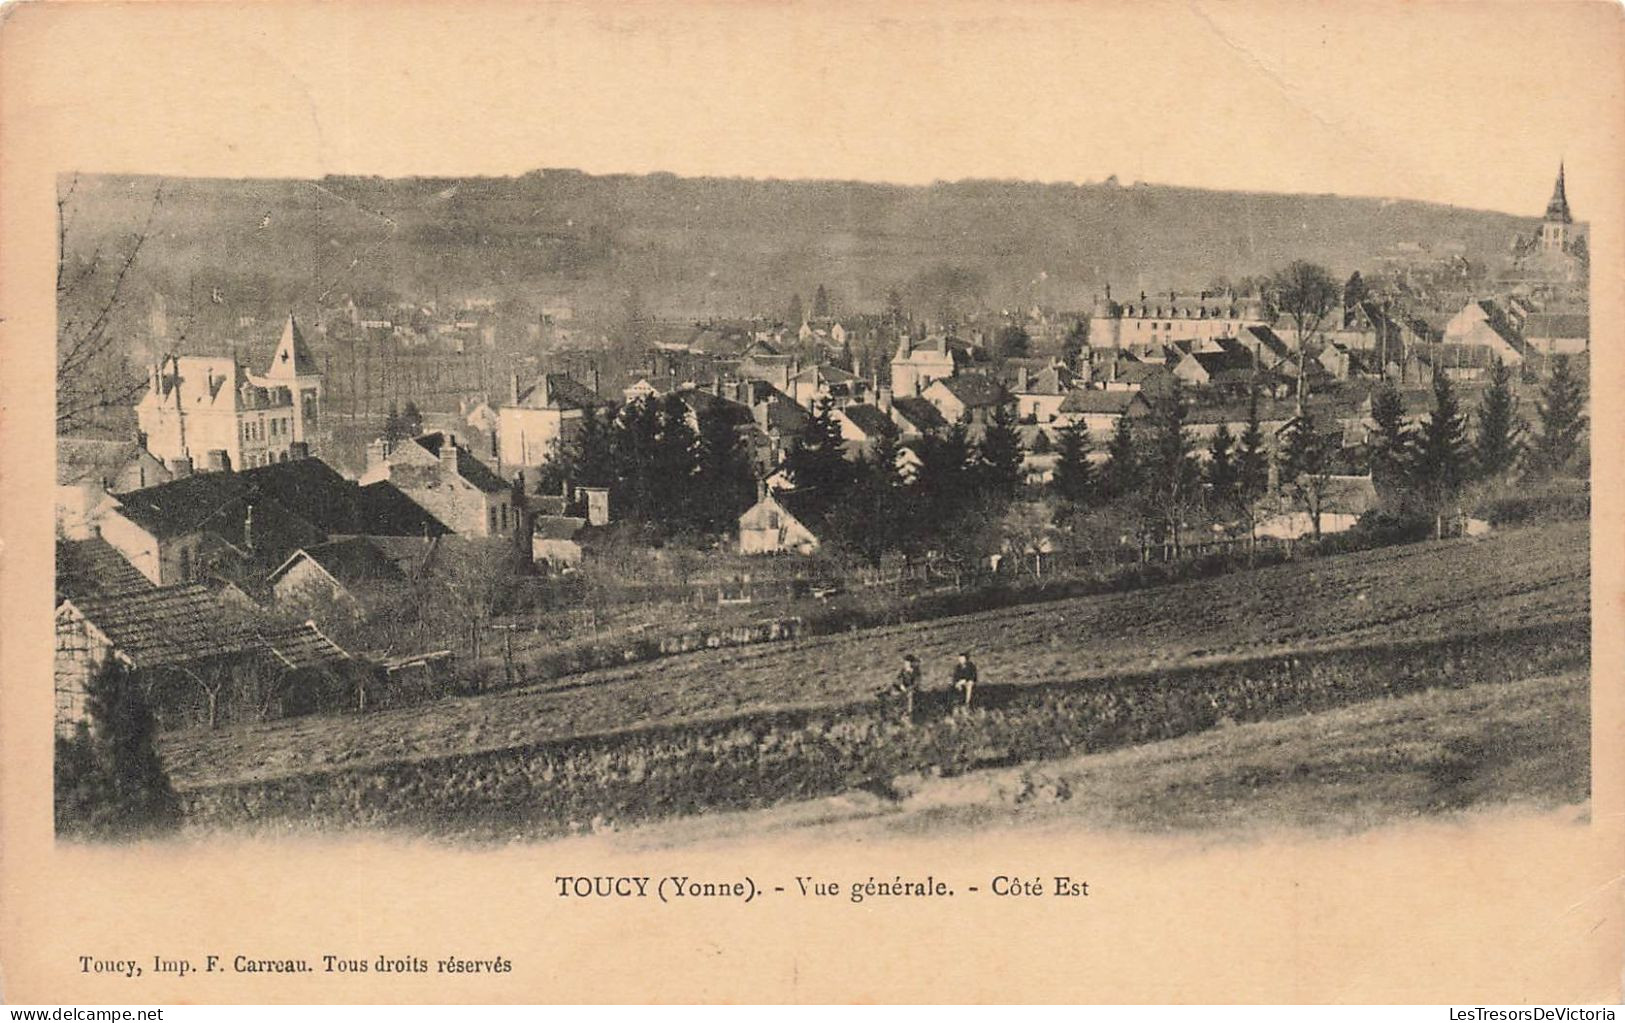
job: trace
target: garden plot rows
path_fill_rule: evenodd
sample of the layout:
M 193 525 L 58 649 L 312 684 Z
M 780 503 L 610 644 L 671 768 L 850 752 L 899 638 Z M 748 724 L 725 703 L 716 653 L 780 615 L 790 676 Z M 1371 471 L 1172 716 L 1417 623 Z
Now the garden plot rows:
M 961 647 L 974 649 L 985 680 L 1003 683 L 1046 683 L 1175 666 L 1215 658 L 1431 638 L 1584 617 L 1589 614 L 1589 532 L 1584 522 L 1510 531 L 1483 539 L 1412 545 L 1309 560 L 1187 583 L 1048 603 L 836 636 L 693 654 L 582 674 L 547 684 L 371 715 L 316 718 L 165 737 L 162 753 L 177 785 L 184 786 L 495 749 L 552 738 L 776 708 L 833 705 L 865 698 L 888 679 L 902 653 L 913 652 L 925 661 L 927 686 L 944 686 L 952 657 Z

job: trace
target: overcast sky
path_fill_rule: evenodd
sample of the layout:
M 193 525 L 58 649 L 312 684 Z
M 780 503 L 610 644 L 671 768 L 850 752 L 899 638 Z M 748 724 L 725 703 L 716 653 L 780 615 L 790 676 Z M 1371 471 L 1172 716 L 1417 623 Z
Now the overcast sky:
M 52 117 L 57 163 L 86 170 L 267 176 L 336 174 L 508 174 L 541 166 L 767 177 L 828 177 L 907 182 L 982 176 L 1060 181 L 1137 180 L 1205 187 L 1406 197 L 1539 215 L 1561 158 L 1568 162 L 1571 201 L 1581 219 L 1619 149 L 1619 110 L 1620 68 L 1606 74 L 1620 9 L 1609 3 L 1052 4 L 864 6 L 853 4 L 355 5 L 169 8 L 162 5 L 14 12 L 8 54 L 14 72 L 40 59 L 61 63 L 59 83 L 38 101 Z

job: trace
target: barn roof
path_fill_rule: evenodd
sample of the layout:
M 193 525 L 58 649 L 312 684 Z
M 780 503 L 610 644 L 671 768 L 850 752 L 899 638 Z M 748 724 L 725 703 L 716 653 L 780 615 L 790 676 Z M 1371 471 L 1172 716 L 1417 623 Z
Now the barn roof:
M 840 413 L 867 437 L 874 438 L 883 435 L 895 436 L 900 430 L 888 415 L 875 405 L 867 404 L 851 404 L 840 409 Z
M 72 610 L 103 635 L 125 662 L 138 669 L 193 662 L 252 651 L 260 642 L 243 621 L 230 613 L 203 584 L 193 583 L 106 596 L 65 601 L 63 610 Z
M 115 596 L 119 594 L 154 589 L 152 583 L 114 548 L 99 536 L 84 540 L 58 540 L 56 544 L 56 591 L 58 599 Z

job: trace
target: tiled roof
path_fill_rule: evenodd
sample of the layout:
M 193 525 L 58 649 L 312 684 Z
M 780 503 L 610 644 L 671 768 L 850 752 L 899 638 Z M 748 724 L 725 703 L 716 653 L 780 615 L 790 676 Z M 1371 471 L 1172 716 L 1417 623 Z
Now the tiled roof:
M 501 493 L 511 489 L 511 484 L 473 456 L 465 447 L 457 446 L 457 473 L 466 481 L 485 493 Z M 443 433 L 436 431 L 413 438 L 417 444 L 438 458 L 446 439 Z
M 1146 399 L 1138 392 L 1134 391 L 1079 388 L 1069 393 L 1059 406 L 1059 411 L 1063 413 L 1121 415 L 1126 414 L 1137 402 L 1143 405 Z
M 997 379 L 983 374 L 963 374 L 934 380 L 932 386 L 941 385 L 967 408 L 991 407 L 1007 403 L 1011 400 L 1011 395 Z
M 1254 366 L 1253 354 L 1245 350 L 1237 351 L 1197 352 L 1190 355 L 1211 377 L 1227 371 L 1237 371 L 1250 373 Z
M 546 373 L 518 396 L 517 406 L 526 408 L 581 409 L 600 407 L 606 403 L 588 387 L 564 373 Z
M 184 663 L 246 652 L 259 647 L 259 640 L 246 623 L 229 613 L 204 585 L 194 583 L 104 597 L 87 598 L 68 602 L 84 619 L 105 636 L 119 654 L 137 669 Z
M 533 537 L 548 540 L 569 540 L 575 538 L 587 524 L 585 518 L 559 515 L 541 515 L 534 518 Z
M 84 540 L 58 540 L 56 544 L 56 593 L 58 599 L 115 596 L 119 594 L 154 589 L 152 583 L 114 548 L 99 536 Z
M 811 420 L 809 413 L 797 403 L 782 394 L 769 399 L 766 410 L 767 430 L 788 435 L 800 434 L 807 427 Z
M 282 574 L 301 555 L 315 562 L 332 577 L 347 588 L 364 588 L 380 584 L 405 582 L 405 576 L 395 563 L 366 537 L 350 537 L 304 548 L 272 573 L 273 579 Z
M 851 404 L 840 409 L 840 414 L 845 417 L 867 437 L 874 438 L 883 434 L 893 436 L 900 432 L 897 426 L 886 413 L 876 406 L 868 404 Z
M 857 375 L 838 366 L 825 364 L 808 367 L 793 376 L 792 380 L 819 383 L 832 384 L 847 383 L 860 379 Z
M 917 397 L 902 397 L 893 399 L 893 410 L 921 433 L 928 433 L 946 429 L 948 425 L 947 420 L 936 406 L 926 399 Z
M 262 643 L 283 666 L 290 670 L 337 666 L 353 659 L 350 655 L 321 632 L 312 621 L 284 629 L 266 632 L 259 636 Z

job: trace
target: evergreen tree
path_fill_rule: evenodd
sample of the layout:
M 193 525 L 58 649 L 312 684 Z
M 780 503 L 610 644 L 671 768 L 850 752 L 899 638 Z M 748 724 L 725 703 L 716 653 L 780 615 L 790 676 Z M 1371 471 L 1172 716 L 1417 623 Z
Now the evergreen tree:
M 887 292 L 884 316 L 893 328 L 903 327 L 907 321 L 907 316 L 900 291 L 894 287 Z
M 1405 420 L 1404 403 L 1397 389 L 1390 383 L 1385 383 L 1373 393 L 1371 417 L 1376 428 L 1369 441 L 1371 473 L 1374 487 L 1382 501 L 1393 513 L 1406 514 L 1411 507 L 1415 437 Z
M 1059 452 L 1052 483 L 1053 491 L 1063 504 L 1072 509 L 1082 508 L 1098 499 L 1096 470 L 1090 460 L 1091 442 L 1087 426 L 1078 418 L 1060 431 L 1057 446 Z
M 1471 453 L 1467 436 L 1467 425 L 1448 377 L 1440 372 L 1434 379 L 1434 405 L 1417 435 L 1413 463 L 1413 475 L 1435 518 L 1437 537 L 1443 537 L 1446 508 L 1455 500 L 1468 477 L 1471 465 Z
M 1239 439 L 1235 461 L 1236 483 L 1236 498 L 1246 512 L 1268 489 L 1269 454 L 1260 416 L 1257 390 L 1253 389 L 1250 394 L 1248 420 Z
M 597 410 L 584 410 L 580 427 L 570 447 L 572 454 L 573 481 L 582 486 L 611 487 L 616 480 L 615 430 Z
M 86 706 L 91 726 L 81 725 L 73 737 L 56 740 L 55 816 L 58 832 L 122 836 L 172 829 L 180 823 L 180 805 L 156 750 L 156 723 L 146 698 L 125 667 L 111 660 L 87 682 Z
M 787 312 L 787 324 L 793 329 L 799 327 L 806 320 L 803 303 L 799 293 L 792 295 Z
M 871 451 L 854 460 L 849 497 L 838 504 L 830 515 L 830 523 L 845 545 L 874 565 L 879 565 L 886 552 L 900 545 L 903 536 L 900 519 L 905 509 L 904 484 L 898 470 L 899 441 L 895 435 L 883 433 L 876 440 Z
M 1177 555 L 1181 548 L 1181 530 L 1187 515 L 1200 496 L 1200 471 L 1193 456 L 1190 438 L 1185 428 L 1187 408 L 1183 394 L 1176 387 L 1155 401 L 1150 421 L 1151 441 L 1143 470 L 1142 496 L 1146 509 Z
M 830 300 L 824 284 L 819 284 L 816 290 L 812 308 L 812 316 L 816 319 L 827 319 L 832 315 Z
M 1522 423 L 1517 408 L 1517 399 L 1512 391 L 1512 370 L 1498 359 L 1491 373 L 1491 384 L 1482 397 L 1477 413 L 1477 428 L 1474 446 L 1474 468 L 1480 478 L 1493 478 L 1508 472 L 1514 467 L 1523 450 Z
M 1541 426 L 1530 451 L 1531 468 L 1538 473 L 1559 473 L 1569 469 L 1581 452 L 1586 425 L 1584 383 L 1573 375 L 1568 357 L 1558 356 L 1553 359 L 1551 375 L 1542 388 L 1541 397 L 1536 406 Z
M 1309 517 L 1314 536 L 1318 540 L 1321 536 L 1322 513 L 1334 448 L 1330 438 L 1320 431 L 1311 408 L 1305 406 L 1302 412 L 1289 423 L 1283 436 L 1280 457 L 1280 486 Z
M 1203 472 L 1204 482 L 1212 499 L 1214 512 L 1221 515 L 1227 514 L 1233 506 L 1237 494 L 1239 477 L 1235 452 L 1235 439 L 1229 430 L 1228 424 L 1221 424 L 1210 441 L 1208 451 L 1209 456 Z
M 833 420 L 833 404 L 827 399 L 821 402 L 803 432 L 786 455 L 785 468 L 796 489 L 808 491 L 814 508 L 828 509 L 841 499 L 849 487 L 853 472 L 851 462 L 847 459 L 839 425 Z
M 1141 474 L 1132 424 L 1128 416 L 1124 415 L 1118 418 L 1107 449 L 1107 460 L 1101 474 L 1100 491 L 1106 501 L 1116 501 L 1132 495 L 1140 486 Z
M 969 485 L 972 471 L 972 452 L 968 437 L 968 423 L 963 417 L 940 436 L 927 434 L 917 444 L 921 465 L 914 483 L 915 497 L 925 519 L 922 536 L 937 538 L 952 528 L 960 513 L 975 498 L 974 487 Z
M 423 432 L 423 417 L 414 400 L 408 399 L 405 404 L 400 416 L 401 429 L 406 437 L 417 437 Z
M 614 433 L 614 471 L 613 505 L 623 509 L 625 519 L 646 524 L 653 520 L 656 502 L 663 497 L 653 487 L 661 418 L 658 402 L 651 396 L 643 396 L 627 404 L 620 413 Z
M 671 529 L 679 529 L 693 524 L 705 514 L 698 501 L 700 488 L 696 484 L 700 468 L 701 454 L 699 438 L 689 422 L 689 408 L 680 395 L 672 393 L 660 400 L 651 471 L 650 491 L 655 497 L 652 519 Z
M 1087 347 L 1090 323 L 1089 318 L 1085 316 L 1076 321 L 1068 331 L 1063 343 L 1062 358 L 1067 368 L 1074 372 L 1078 372 Z
M 385 440 L 393 444 L 407 437 L 404 424 L 397 404 L 392 401 L 388 407 L 383 428 L 383 435 Z
M 839 366 L 855 373 L 859 373 L 860 371 L 849 337 L 843 340 Z
M 734 526 L 739 515 L 751 505 L 755 498 L 755 474 L 738 428 L 730 417 L 714 408 L 700 416 L 699 453 L 699 471 L 694 491 L 696 499 L 694 505 L 696 525 L 707 532 L 720 535 Z
M 998 500 L 1007 501 L 1014 498 L 1023 478 L 1023 451 L 1013 408 L 1007 404 L 1000 404 L 994 411 L 977 446 L 977 464 L 980 488 L 986 494 Z
M 1026 357 L 1030 350 L 1031 338 L 1025 328 L 1018 324 L 1002 327 L 996 336 L 995 346 L 998 359 Z

